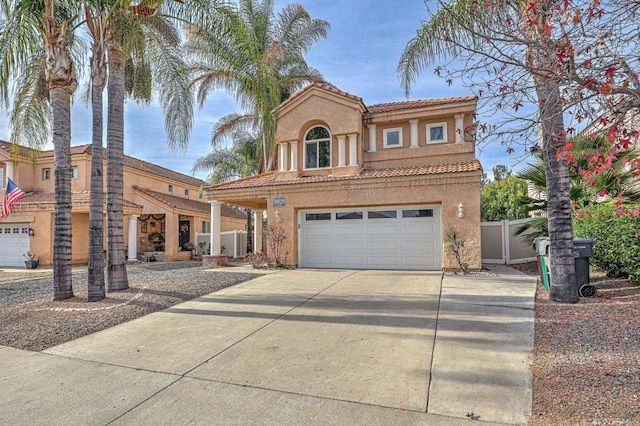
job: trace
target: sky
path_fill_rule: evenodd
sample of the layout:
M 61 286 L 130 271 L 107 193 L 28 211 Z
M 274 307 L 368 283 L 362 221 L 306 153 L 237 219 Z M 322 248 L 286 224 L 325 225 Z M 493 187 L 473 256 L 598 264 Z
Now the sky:
M 365 105 L 406 100 L 425 99 L 473 95 L 470 90 L 455 82 L 450 86 L 428 69 L 421 75 L 407 99 L 398 79 L 397 66 L 402 50 L 415 35 L 421 21 L 428 18 L 427 8 L 422 0 L 297 0 L 313 17 L 328 21 L 331 27 L 328 37 L 316 43 L 307 56 L 307 62 L 318 69 L 328 81 L 342 90 L 362 98 Z M 221 117 L 232 112 L 240 112 L 232 98 L 223 91 L 216 91 L 210 95 L 208 101 L 202 109 L 196 111 L 194 124 L 188 148 L 184 151 L 173 151 L 168 147 L 162 110 L 155 102 L 148 106 L 128 102 L 125 109 L 125 154 L 189 175 L 195 161 L 210 152 L 210 134 L 214 123 Z M 91 144 L 91 111 L 82 99 L 80 86 L 76 92 L 72 112 L 72 145 Z M 476 154 L 490 176 L 492 167 L 498 163 L 517 168 L 514 160 L 507 155 L 503 146 L 497 144 L 481 148 Z M 8 121 L 4 110 L 0 117 L 0 139 L 9 140 Z M 276 12 L 294 0 L 276 0 Z M 194 177 L 205 178 L 207 173 L 197 173 Z

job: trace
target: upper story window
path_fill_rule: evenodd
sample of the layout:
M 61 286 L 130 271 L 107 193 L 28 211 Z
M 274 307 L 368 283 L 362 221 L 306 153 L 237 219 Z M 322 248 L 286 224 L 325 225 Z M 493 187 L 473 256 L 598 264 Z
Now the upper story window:
M 189 189 L 184 189 L 184 194 L 185 196 L 189 196 L 190 192 Z
M 383 138 L 384 148 L 402 147 L 403 145 L 402 128 L 392 128 L 388 129 L 383 129 Z
M 42 179 L 45 180 L 50 180 L 51 176 L 51 169 L 49 168 L 46 168 L 42 169 Z
M 447 142 L 447 124 L 444 122 L 438 123 L 427 124 L 427 130 L 426 128 L 427 138 L 427 143 L 442 143 Z
M 331 137 L 329 131 L 325 127 L 317 126 L 310 129 L 305 136 L 304 143 L 305 169 L 310 169 L 327 168 L 331 167 Z
M 78 168 L 75 166 L 73 166 L 72 169 L 72 179 L 74 179 L 78 178 Z
M 174 191 L 174 186 L 172 184 L 168 184 L 168 191 L 169 193 L 173 193 Z

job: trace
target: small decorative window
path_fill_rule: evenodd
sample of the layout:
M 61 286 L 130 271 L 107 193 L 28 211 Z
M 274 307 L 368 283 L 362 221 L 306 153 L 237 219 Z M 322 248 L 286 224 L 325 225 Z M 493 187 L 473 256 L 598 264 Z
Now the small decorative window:
M 433 209 L 410 209 L 406 210 L 403 210 L 402 215 L 403 218 L 408 218 L 429 217 L 433 217 Z
M 206 233 L 204 234 L 210 233 L 210 222 L 208 221 L 202 221 L 202 233 Z
M 403 143 L 402 132 L 402 128 L 394 128 L 390 129 L 383 129 L 383 143 L 384 148 L 402 147 Z
M 360 211 L 357 212 L 337 212 L 336 215 L 336 219 L 339 220 L 361 219 L 362 219 L 364 214 Z
M 72 169 L 72 179 L 74 179 L 78 178 L 78 168 L 75 166 L 73 166 Z
M 446 123 L 433 123 L 431 124 L 427 124 L 427 143 L 442 143 L 447 142 L 447 127 Z
M 305 136 L 304 140 L 305 162 L 305 169 L 310 169 L 329 168 L 331 165 L 331 137 L 328 129 L 320 126 L 317 126 L 310 129 Z
M 368 219 L 376 219 L 393 218 L 397 218 L 397 211 L 393 210 L 388 210 L 390 211 L 369 211 L 368 214 Z
M 174 186 L 172 184 L 168 184 L 168 191 L 169 193 L 173 193 L 174 191 Z
M 189 196 L 190 192 L 189 189 L 185 189 L 184 191 L 184 195 L 187 196 Z
M 50 180 L 51 176 L 51 170 L 50 168 L 46 168 L 42 170 L 42 179 L 45 180 Z
M 306 214 L 305 215 L 305 220 L 308 221 L 316 221 L 331 220 L 331 213 L 308 213 Z

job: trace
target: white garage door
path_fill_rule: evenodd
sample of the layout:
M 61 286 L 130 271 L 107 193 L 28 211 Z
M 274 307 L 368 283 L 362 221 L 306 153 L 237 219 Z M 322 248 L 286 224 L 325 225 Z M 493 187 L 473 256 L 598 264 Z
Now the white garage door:
M 379 269 L 436 270 L 442 269 L 442 250 L 441 211 L 439 206 L 387 206 L 343 209 L 324 209 L 304 210 L 299 213 L 299 267 L 318 268 Z
M 25 266 L 23 255 L 27 253 L 30 249 L 29 230 L 29 224 L 0 224 L 0 266 Z

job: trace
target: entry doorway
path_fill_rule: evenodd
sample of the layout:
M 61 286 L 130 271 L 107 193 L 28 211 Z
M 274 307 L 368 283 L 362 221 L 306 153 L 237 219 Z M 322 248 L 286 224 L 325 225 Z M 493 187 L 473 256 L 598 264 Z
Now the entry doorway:
M 188 220 L 180 220 L 179 223 L 179 241 L 178 241 L 180 249 L 184 249 L 183 248 L 186 244 L 190 242 L 190 221 Z

